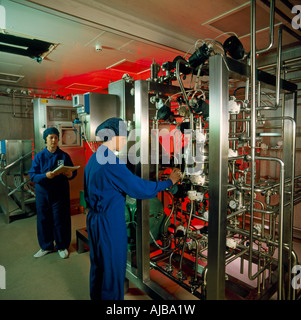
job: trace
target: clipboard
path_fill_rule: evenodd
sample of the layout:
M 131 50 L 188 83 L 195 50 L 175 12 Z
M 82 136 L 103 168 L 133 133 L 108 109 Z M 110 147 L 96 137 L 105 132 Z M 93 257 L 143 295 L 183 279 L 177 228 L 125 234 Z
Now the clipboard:
M 57 174 L 72 172 L 77 169 L 81 167 L 79 166 L 68 166 L 60 165 L 60 166 L 56 168 L 56 169 L 51 172 L 55 173 L 59 173 Z

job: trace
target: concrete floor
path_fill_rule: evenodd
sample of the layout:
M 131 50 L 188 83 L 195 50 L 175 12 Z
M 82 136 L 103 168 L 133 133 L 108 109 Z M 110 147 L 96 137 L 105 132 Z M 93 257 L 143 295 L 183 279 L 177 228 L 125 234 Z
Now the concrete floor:
M 69 249 L 70 254 L 68 259 L 61 259 L 57 252 L 52 253 L 37 259 L 32 256 L 39 250 L 36 233 L 36 215 L 29 218 L 19 219 L 7 225 L 4 220 L 4 214 L 0 212 L 0 266 L 4 267 L 6 271 L 6 290 L 0 290 L 0 300 L 89 300 L 89 272 L 90 264 L 88 251 L 80 254 L 76 251 L 76 230 L 85 226 L 86 215 L 82 214 L 77 214 L 72 216 L 72 238 L 71 245 Z M 178 299 L 191 300 L 196 298 L 170 280 L 160 274 L 160 284 L 164 287 L 168 287 L 169 292 L 175 295 Z M 130 282 L 128 292 L 125 296 L 125 300 L 150 300 L 151 298 L 145 294 Z M 239 262 L 234 262 L 227 266 L 226 272 L 231 275 L 237 274 L 237 270 L 239 270 Z M 294 248 L 300 260 L 301 254 L 301 242 L 298 241 L 294 243 Z M 247 281 L 247 275 L 240 275 L 242 280 Z M 249 280 L 249 284 L 256 286 L 256 281 L 252 283 Z

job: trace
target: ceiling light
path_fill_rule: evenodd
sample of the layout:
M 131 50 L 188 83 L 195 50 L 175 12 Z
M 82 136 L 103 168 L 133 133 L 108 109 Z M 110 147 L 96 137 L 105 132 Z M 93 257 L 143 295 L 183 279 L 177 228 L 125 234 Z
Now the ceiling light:
M 18 48 L 23 50 L 27 50 L 29 48 L 27 47 L 18 45 L 12 44 L 1 42 L 0 41 L 0 45 L 8 46 L 9 47 Z
M 24 76 L 23 75 L 19 75 L 4 73 L 0 73 L 0 82 L 1 82 L 17 83 L 24 78 Z
M 5 7 L 1 5 L 0 6 L 0 29 L 1 29 L 5 30 L 6 28 L 6 14 Z
M 8 34 L 0 34 L 0 51 L 8 53 L 20 55 L 29 57 L 35 60 L 40 63 L 43 59 L 45 55 L 54 49 L 56 45 L 52 43 L 40 40 L 16 36 Z

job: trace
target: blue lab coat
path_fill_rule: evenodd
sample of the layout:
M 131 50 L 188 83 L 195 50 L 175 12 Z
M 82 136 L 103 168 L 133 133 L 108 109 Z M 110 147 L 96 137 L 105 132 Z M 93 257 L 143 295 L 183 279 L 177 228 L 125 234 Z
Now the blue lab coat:
M 125 197 L 127 193 L 131 198 L 142 199 L 150 199 L 156 197 L 159 192 L 173 185 L 171 180 L 155 182 L 142 179 L 136 176 L 127 168 L 125 163 L 116 157 L 112 151 L 102 144 L 90 158 L 86 166 L 84 176 L 84 184 L 85 198 L 89 211 L 87 218 L 87 225 L 89 241 L 91 266 L 90 271 L 90 295 L 91 299 L 111 300 L 124 300 L 124 283 L 126 270 L 127 250 L 127 230 L 125 218 Z
M 46 176 L 47 171 L 52 171 L 61 164 L 68 166 L 73 166 L 70 156 L 59 148 L 53 153 L 49 152 L 46 147 L 45 149 L 35 155 L 29 174 L 32 180 L 35 184 L 37 219 L 37 232 L 39 245 L 44 250 L 53 250 L 54 246 L 53 242 L 55 241 L 57 250 L 61 250 L 68 249 L 71 239 L 71 228 L 70 205 L 69 179 L 65 175 L 61 174 L 49 180 Z M 77 174 L 77 171 L 75 170 L 70 180 L 74 178 Z

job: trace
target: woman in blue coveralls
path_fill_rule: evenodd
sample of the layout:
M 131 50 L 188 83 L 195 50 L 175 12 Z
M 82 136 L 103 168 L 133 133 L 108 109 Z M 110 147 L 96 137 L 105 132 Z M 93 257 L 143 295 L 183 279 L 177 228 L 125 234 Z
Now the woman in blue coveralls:
M 85 169 L 84 178 L 84 184 L 85 198 L 89 211 L 87 218 L 87 224 L 90 252 L 90 296 L 92 300 L 124 300 L 124 285 L 126 269 L 127 251 L 127 233 L 125 217 L 125 198 L 126 194 L 137 199 L 146 199 L 156 197 L 157 193 L 165 189 L 170 187 L 178 181 L 180 177 L 180 173 L 179 169 L 174 169 L 170 175 L 168 180 L 155 182 L 142 179 L 134 175 L 126 166 L 124 162 L 115 156 L 114 151 L 120 151 L 125 145 L 127 141 L 126 123 L 119 118 L 110 118 L 97 127 L 96 134 L 103 142 L 89 160 Z
M 45 130 L 43 134 L 43 138 L 46 144 L 46 148 L 34 156 L 31 168 L 29 172 L 31 179 L 35 184 L 37 219 L 37 233 L 40 250 L 33 256 L 37 258 L 41 257 L 54 250 L 54 242 L 60 256 L 63 259 L 68 257 L 68 250 L 71 239 L 70 195 L 69 188 L 69 180 L 73 179 L 77 174 L 76 170 L 72 172 L 61 174 L 51 172 L 60 165 L 73 166 L 72 160 L 69 155 L 58 147 L 59 137 L 59 132 L 54 126 Z

